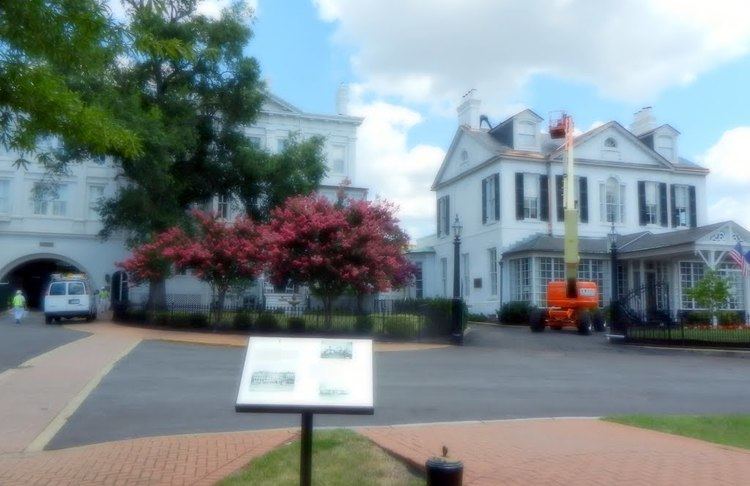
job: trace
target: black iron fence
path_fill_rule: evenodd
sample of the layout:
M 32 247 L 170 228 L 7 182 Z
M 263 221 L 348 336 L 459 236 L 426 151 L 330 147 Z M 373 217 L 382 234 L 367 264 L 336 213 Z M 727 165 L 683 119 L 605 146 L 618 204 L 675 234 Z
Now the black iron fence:
M 701 324 L 691 322 L 689 318 L 682 316 L 670 325 L 651 325 L 645 324 L 628 326 L 625 333 L 626 342 L 641 344 L 650 344 L 672 346 L 699 347 L 728 348 L 750 348 L 750 326 L 741 323 L 735 324 L 722 324 L 712 325 L 709 320 Z
M 129 303 L 116 310 L 114 319 L 125 322 L 142 323 L 161 327 L 185 329 L 204 329 L 209 328 L 258 334 L 328 334 L 371 336 L 391 340 L 415 340 L 448 337 L 451 333 L 451 314 L 450 299 L 440 299 L 397 301 L 375 301 L 370 310 L 363 311 L 347 308 L 339 308 L 326 313 L 320 308 L 289 307 L 275 308 L 237 303 L 227 303 L 219 313 L 215 305 L 203 303 L 198 299 L 168 299 L 166 305 L 159 308 L 150 308 L 144 303 Z

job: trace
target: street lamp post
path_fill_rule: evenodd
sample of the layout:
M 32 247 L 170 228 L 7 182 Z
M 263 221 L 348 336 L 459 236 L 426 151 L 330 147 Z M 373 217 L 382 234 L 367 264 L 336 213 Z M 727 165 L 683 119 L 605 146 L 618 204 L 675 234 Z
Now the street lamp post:
M 463 344 L 463 303 L 461 298 L 460 279 L 460 238 L 462 227 L 457 214 L 452 227 L 454 235 L 454 277 L 452 307 L 452 338 L 454 343 L 459 345 Z
M 610 316 L 610 333 L 614 333 L 614 327 L 618 322 L 619 300 L 617 256 L 617 236 L 618 238 L 613 221 L 611 226 L 611 230 L 608 235 L 610 245 L 611 267 L 611 281 Z

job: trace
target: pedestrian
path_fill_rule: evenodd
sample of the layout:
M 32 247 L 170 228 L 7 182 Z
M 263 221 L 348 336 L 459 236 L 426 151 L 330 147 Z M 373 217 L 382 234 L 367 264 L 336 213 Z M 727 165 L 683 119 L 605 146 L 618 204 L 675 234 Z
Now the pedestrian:
M 23 294 L 22 290 L 18 289 L 12 301 L 13 311 L 15 320 L 15 324 L 20 325 L 26 310 L 26 300 Z
M 99 306 L 99 313 L 103 313 L 109 310 L 110 300 L 110 295 L 109 291 L 107 287 L 102 287 L 99 293 L 99 298 L 98 302 Z

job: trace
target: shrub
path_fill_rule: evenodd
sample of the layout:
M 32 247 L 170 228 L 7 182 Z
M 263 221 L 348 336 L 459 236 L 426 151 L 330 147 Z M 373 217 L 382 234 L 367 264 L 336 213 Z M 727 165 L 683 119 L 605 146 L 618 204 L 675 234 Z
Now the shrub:
M 530 314 L 534 307 L 531 303 L 524 301 L 515 301 L 506 303 L 502 306 L 498 313 L 499 322 L 503 324 L 528 325 Z
M 152 324 L 156 326 L 161 326 L 166 327 L 171 325 L 173 321 L 170 313 L 166 312 L 157 312 L 152 315 Z
M 467 317 L 469 321 L 478 322 L 493 322 L 494 320 L 492 316 L 485 315 L 483 314 L 469 313 Z
M 277 318 L 275 314 L 264 312 L 259 315 L 256 321 L 255 325 L 256 329 L 260 332 L 273 332 L 279 330 L 279 323 Z
M 235 329 L 245 331 L 251 329 L 253 324 L 252 317 L 248 312 L 240 311 L 234 315 L 232 324 Z
M 287 327 L 290 332 L 295 333 L 304 333 L 306 326 L 306 320 L 301 317 L 289 317 L 287 320 Z
M 718 311 L 718 321 L 719 325 L 731 325 L 744 324 L 744 316 L 742 312 L 738 311 Z
M 389 337 L 394 338 L 405 338 L 414 336 L 416 327 L 416 316 L 407 314 L 395 314 L 390 316 L 385 317 L 383 326 L 385 334 Z
M 356 315 L 355 328 L 356 334 L 361 334 L 366 335 L 371 334 L 374 326 L 373 320 L 371 316 L 366 314 Z

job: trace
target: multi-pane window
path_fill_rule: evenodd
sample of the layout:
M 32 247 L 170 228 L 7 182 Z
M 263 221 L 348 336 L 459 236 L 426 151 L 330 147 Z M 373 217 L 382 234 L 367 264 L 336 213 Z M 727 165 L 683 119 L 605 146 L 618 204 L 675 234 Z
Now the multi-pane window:
M 482 180 L 482 186 L 483 208 L 482 206 L 483 223 L 490 223 L 500 220 L 499 192 L 499 174 L 494 174 Z
M 31 201 L 33 214 L 38 215 L 42 215 L 63 216 L 67 215 L 68 209 L 68 186 L 60 184 L 49 186 L 36 183 L 32 191 Z
M 532 302 L 533 294 L 531 268 L 531 258 L 518 258 L 510 261 L 510 270 L 511 292 L 512 300 L 521 301 Z
M 10 212 L 10 179 L 0 179 L 0 214 L 6 214 Z
M 415 262 L 415 279 L 414 283 L 415 287 L 415 298 L 419 299 L 423 298 L 423 267 L 422 262 Z
M 100 207 L 102 203 L 104 195 L 105 185 L 103 184 L 92 184 L 88 186 L 88 213 L 89 219 L 94 220 L 99 219 L 99 213 Z
M 538 301 L 541 305 L 545 305 L 547 298 L 547 284 L 551 281 L 555 281 L 564 280 L 565 270 L 563 258 L 545 257 L 539 257 L 537 260 L 537 270 L 538 276 L 537 280 L 538 290 Z
M 673 210 L 675 218 L 675 225 L 678 227 L 689 227 L 690 221 L 689 186 L 677 185 L 673 187 L 674 193 L 674 206 Z
M 737 265 L 733 263 L 722 263 L 717 266 L 717 273 L 729 282 L 729 297 L 726 303 L 722 308 L 729 310 L 737 310 L 744 309 L 744 291 L 743 278 L 741 274 L 741 271 Z
M 463 276 L 462 280 L 462 297 L 468 297 L 470 292 L 470 280 L 469 257 L 469 253 L 465 253 L 461 255 L 462 273 Z
M 539 174 L 524 174 L 523 181 L 523 194 L 524 198 L 523 205 L 525 219 L 539 219 L 539 193 L 540 189 Z
M 656 140 L 656 146 L 655 151 L 667 159 L 672 160 L 674 156 L 674 141 L 672 137 L 666 136 L 658 136 Z
M 680 262 L 681 305 L 683 309 L 697 309 L 698 305 L 694 300 L 690 298 L 687 291 L 695 286 L 704 274 L 705 268 L 703 262 Z
M 611 177 L 604 183 L 600 184 L 600 213 L 602 222 L 613 223 L 623 223 L 625 218 L 624 210 L 625 206 L 625 186 L 620 184 L 617 179 Z
M 659 186 L 656 182 L 647 181 L 644 186 L 645 188 L 645 220 L 646 224 L 659 224 L 660 209 Z
M 441 264 L 441 271 L 442 293 L 444 297 L 448 297 L 447 276 L 448 268 L 447 262 L 447 258 L 441 258 L 440 262 Z
M 497 248 L 490 248 L 488 252 L 489 280 L 490 280 L 490 294 L 494 296 L 498 295 L 498 273 Z
M 336 174 L 343 174 L 345 170 L 345 147 L 341 146 L 333 146 L 330 152 L 330 156 L 329 165 L 332 172 Z
M 597 259 L 581 259 L 579 264 L 578 273 L 578 279 L 586 281 L 592 281 L 596 283 L 599 291 L 599 304 L 604 305 L 605 282 L 604 273 L 604 261 Z
M 450 234 L 450 222 L 449 218 L 450 210 L 450 203 L 449 196 L 444 196 L 437 199 L 437 236 L 446 236 Z
M 522 121 L 519 125 L 518 132 L 518 138 L 519 136 L 518 145 L 520 147 L 533 147 L 536 143 L 536 128 L 534 123 L 526 121 Z
M 225 220 L 229 219 L 230 213 L 230 200 L 229 196 L 225 195 L 219 195 L 217 199 L 217 209 L 218 217 Z

